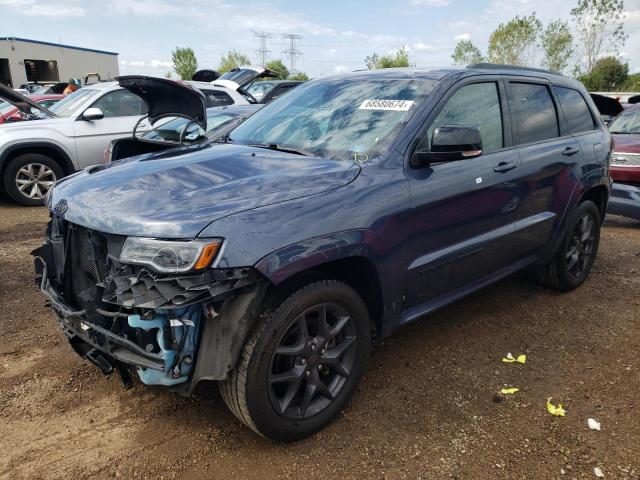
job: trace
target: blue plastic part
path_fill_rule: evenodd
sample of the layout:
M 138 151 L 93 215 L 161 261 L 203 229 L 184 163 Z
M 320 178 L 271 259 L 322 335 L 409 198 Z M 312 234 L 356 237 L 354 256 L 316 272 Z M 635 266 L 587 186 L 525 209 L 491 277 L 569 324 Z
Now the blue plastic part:
M 148 385 L 160 385 L 169 386 L 179 384 L 188 380 L 191 371 L 195 363 L 195 353 L 199 332 L 199 325 L 201 310 L 199 305 L 172 310 L 157 310 L 154 317 L 148 320 L 142 318 L 138 315 L 129 315 L 128 324 L 133 328 L 140 328 L 146 331 L 156 330 L 156 338 L 164 364 L 163 371 L 140 367 L 136 368 L 141 381 Z M 163 329 L 168 323 L 171 327 L 172 334 L 176 344 L 182 346 L 181 350 L 177 351 L 170 345 L 165 345 Z

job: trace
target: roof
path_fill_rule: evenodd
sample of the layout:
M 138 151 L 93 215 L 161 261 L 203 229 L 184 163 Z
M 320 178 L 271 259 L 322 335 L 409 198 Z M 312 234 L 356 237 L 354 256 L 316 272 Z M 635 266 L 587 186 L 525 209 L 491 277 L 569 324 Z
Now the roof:
M 115 56 L 120 55 L 116 52 L 113 52 L 100 50 L 74 46 L 58 43 L 49 42 L 30 39 L 21 38 L 17 37 L 0 37 L 0 41 L 14 41 L 30 43 L 63 48 L 89 52 Z

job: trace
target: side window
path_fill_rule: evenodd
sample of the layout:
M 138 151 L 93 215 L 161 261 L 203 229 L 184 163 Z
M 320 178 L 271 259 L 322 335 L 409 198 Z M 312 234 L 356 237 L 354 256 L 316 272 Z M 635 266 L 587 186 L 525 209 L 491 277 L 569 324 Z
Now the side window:
M 430 148 L 432 133 L 435 128 L 444 125 L 460 125 L 476 127 L 480 130 L 483 144 L 483 150 L 486 154 L 504 147 L 502 118 L 498 88 L 496 82 L 487 82 L 467 85 L 458 90 L 447 102 L 442 110 L 435 119 L 429 128 L 426 136 L 421 143 L 421 148 Z
M 274 89 L 274 91 L 271 96 L 271 101 L 274 100 L 285 93 L 292 88 L 292 85 L 287 85 L 283 86 L 279 86 Z
M 106 94 L 96 101 L 92 106 L 102 110 L 105 118 L 143 115 L 147 113 L 146 105 L 142 99 L 136 95 L 126 90 L 117 90 Z
M 519 131 L 519 143 L 523 144 L 541 141 L 554 138 L 559 136 L 559 127 L 557 113 L 549 90 L 546 85 L 522 83 L 511 83 L 511 89 L 513 97 L 514 109 L 512 118 Z
M 224 106 L 228 105 L 232 105 L 234 102 L 230 96 L 226 93 L 221 91 L 213 90 L 201 90 L 205 96 L 205 104 L 207 108 L 214 107 Z
M 555 86 L 555 90 L 557 95 L 566 121 L 569 133 L 573 134 L 595 130 L 596 126 L 589 108 L 583 97 L 578 91 L 568 88 Z

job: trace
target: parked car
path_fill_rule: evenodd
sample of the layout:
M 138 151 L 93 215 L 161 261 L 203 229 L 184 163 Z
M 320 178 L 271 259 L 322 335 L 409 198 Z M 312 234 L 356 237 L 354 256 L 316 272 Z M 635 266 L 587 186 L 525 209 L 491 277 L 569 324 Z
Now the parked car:
M 252 95 L 247 90 L 252 84 L 260 79 L 276 77 L 275 73 L 265 67 L 243 66 L 232 69 L 226 72 L 210 83 L 215 86 L 224 87 L 236 91 L 244 96 L 249 103 L 262 103 Z
M 227 143 L 186 147 L 135 157 L 90 169 L 59 181 L 48 197 L 51 219 L 43 246 L 34 251 L 38 284 L 58 316 L 60 324 L 73 349 L 107 374 L 117 371 L 128 388 L 135 373 L 144 384 L 168 386 L 186 396 L 203 380 L 219 380 L 222 397 L 232 412 L 248 427 L 275 441 L 295 441 L 320 429 L 342 412 L 364 372 L 372 339 L 383 339 L 400 327 L 519 270 L 529 267 L 541 283 L 559 290 L 572 290 L 586 281 L 596 256 L 609 190 L 610 136 L 585 88 L 575 80 L 539 70 L 480 64 L 464 69 L 421 70 L 414 68 L 356 72 L 310 81 L 260 110 L 228 134 Z M 192 121 L 202 125 L 205 110 L 190 109 Z
M 282 95 L 288 91 L 304 83 L 303 81 L 275 80 L 271 81 L 265 81 L 255 82 L 247 88 L 247 92 L 253 96 L 258 102 L 266 104 Z
M 8 122 L 22 121 L 26 118 L 23 113 L 19 109 L 9 102 L 4 101 L 0 103 L 0 124 Z M 54 94 L 48 94 L 44 95 L 29 95 L 30 99 L 39 105 L 47 109 L 52 106 L 60 100 L 64 98 L 64 95 Z
M 640 220 L 640 105 L 631 104 L 610 123 L 609 127 L 614 143 L 614 149 L 611 161 L 611 176 L 614 182 L 608 212 L 610 213 Z
M 148 131 L 140 136 L 135 136 L 112 140 L 105 151 L 103 164 L 137 155 L 161 151 L 184 146 L 205 144 L 219 141 L 234 128 L 260 109 L 263 105 L 234 105 L 220 107 L 208 108 L 206 114 L 206 129 L 188 119 L 181 116 Z M 160 100 L 167 97 L 163 97 L 153 100 Z
M 78 170 L 102 161 L 105 149 L 111 140 L 130 135 L 136 124 L 141 132 L 149 127 L 148 122 L 140 120 L 148 113 L 145 104 L 137 93 L 123 89 L 115 82 L 104 82 L 84 87 L 66 97 L 48 109 L 0 84 L 0 98 L 19 108 L 25 116 L 38 122 L 21 122 L 3 125 L 0 129 L 0 184 L 13 200 L 23 205 L 42 205 L 46 194 L 55 181 Z M 202 88 L 207 106 L 234 104 L 248 104 L 247 100 L 240 94 L 227 88 L 193 82 L 184 83 L 166 80 L 168 84 L 182 85 L 181 91 L 191 91 L 195 88 Z M 178 93 L 176 100 L 182 98 Z

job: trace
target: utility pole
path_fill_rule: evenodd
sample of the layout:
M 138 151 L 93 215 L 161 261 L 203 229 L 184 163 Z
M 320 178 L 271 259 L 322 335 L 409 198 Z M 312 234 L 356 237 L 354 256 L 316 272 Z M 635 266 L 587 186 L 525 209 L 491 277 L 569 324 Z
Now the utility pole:
M 284 34 L 284 39 L 289 42 L 289 49 L 282 52 L 289 57 L 289 71 L 293 74 L 295 71 L 296 61 L 298 57 L 302 56 L 302 52 L 296 48 L 296 41 L 302 38 L 302 35 L 290 34 Z
M 266 32 L 253 31 L 255 37 L 259 39 L 260 43 L 260 47 L 256 51 L 256 52 L 261 60 L 261 65 L 265 66 L 268 58 L 271 51 L 267 49 L 267 41 L 273 34 Z

